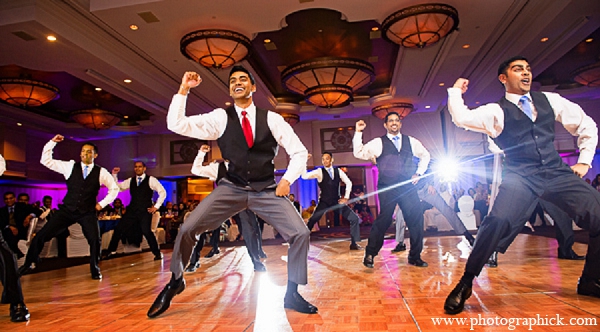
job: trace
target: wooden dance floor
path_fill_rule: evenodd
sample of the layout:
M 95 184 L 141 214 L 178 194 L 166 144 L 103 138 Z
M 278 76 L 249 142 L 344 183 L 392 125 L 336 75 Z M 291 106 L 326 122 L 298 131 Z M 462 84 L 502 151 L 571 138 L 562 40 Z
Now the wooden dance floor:
M 85 265 L 28 275 L 22 278 L 24 294 L 31 316 L 30 323 L 10 323 L 8 305 L 0 306 L 0 330 L 8 331 L 255 331 L 470 331 L 470 318 L 541 318 L 563 317 L 566 324 L 572 318 L 600 319 L 600 299 L 576 295 L 576 285 L 584 262 L 557 260 L 556 240 L 544 237 L 520 234 L 506 255 L 499 255 L 499 268 L 486 268 L 474 283 L 473 294 L 468 301 L 464 312 L 456 316 L 445 315 L 442 308 L 445 298 L 460 278 L 466 261 L 457 247 L 460 237 L 426 237 L 422 258 L 429 263 L 429 268 L 417 268 L 407 264 L 407 252 L 392 255 L 394 240 L 387 240 L 381 254 L 376 257 L 374 270 L 362 266 L 363 251 L 348 251 L 348 240 L 335 239 L 312 241 L 309 256 L 309 286 L 299 286 L 300 293 L 319 308 L 318 314 L 308 315 L 283 309 L 283 301 L 286 285 L 286 244 L 268 245 L 263 248 L 269 257 L 265 261 L 268 272 L 255 273 L 245 247 L 221 248 L 221 254 L 209 259 L 203 257 L 198 272 L 184 274 L 188 285 L 183 293 L 175 297 L 170 309 L 157 319 L 148 319 L 145 313 L 170 277 L 169 266 L 171 250 L 164 250 L 164 262 L 155 262 L 151 253 L 141 253 L 101 262 L 103 280 L 95 281 L 90 278 L 89 267 Z M 600 331 L 600 326 L 533 326 L 531 331 Z M 434 318 L 466 318 L 465 325 L 435 323 Z M 474 331 L 509 331 L 507 326 L 474 326 Z M 576 242 L 574 250 L 583 255 L 588 246 Z M 516 331 L 528 331 L 528 326 L 516 326 Z

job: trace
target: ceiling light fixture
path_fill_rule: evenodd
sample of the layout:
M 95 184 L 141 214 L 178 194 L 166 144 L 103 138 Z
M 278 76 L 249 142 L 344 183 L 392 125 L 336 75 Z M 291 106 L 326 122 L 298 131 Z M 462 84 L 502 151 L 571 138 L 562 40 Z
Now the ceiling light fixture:
M 48 35 L 50 36 L 47 36 L 47 40 L 53 42 L 57 40 L 58 39 L 54 36 L 52 35 Z
M 40 106 L 57 98 L 59 98 L 59 89 L 52 85 L 39 81 L 23 78 L 0 78 L 0 99 L 1 99 L 10 104 L 21 107 L 35 107 Z
M 385 119 L 386 115 L 391 112 L 395 112 L 399 114 L 401 120 L 404 118 L 414 110 L 414 106 L 410 103 L 400 102 L 393 102 L 377 106 L 372 109 L 372 115 L 380 119 Z
M 385 19 L 381 25 L 384 38 L 399 45 L 409 48 L 422 48 L 436 43 L 458 28 L 459 23 L 458 12 L 454 7 L 445 4 L 431 3 L 407 7 L 392 14 Z
M 218 68 L 219 69 L 229 67 L 242 60 L 250 53 L 251 47 L 251 43 L 248 38 L 236 32 L 228 30 L 210 29 L 208 30 L 198 30 L 187 34 L 180 40 L 180 51 L 186 57 L 206 67 Z
M 307 101 L 316 106 L 324 108 L 330 108 L 343 107 L 349 104 L 352 100 L 353 92 L 372 82 L 375 76 L 373 65 L 363 60 L 358 59 L 334 57 L 324 57 L 320 58 L 316 58 L 294 64 L 284 69 L 281 75 L 284 87 L 290 91 L 304 96 Z
M 583 85 L 590 87 L 596 87 L 600 86 L 600 62 L 579 68 L 573 72 L 574 81 Z
M 294 126 L 296 124 L 300 121 L 300 118 L 298 114 L 288 113 L 282 112 L 278 112 L 284 119 L 286 122 L 290 124 L 290 126 Z
M 95 130 L 103 130 L 108 129 L 121 121 L 121 115 L 118 113 L 101 109 L 98 106 L 92 109 L 76 111 L 71 113 L 71 118 L 76 122 L 83 126 L 83 127 Z

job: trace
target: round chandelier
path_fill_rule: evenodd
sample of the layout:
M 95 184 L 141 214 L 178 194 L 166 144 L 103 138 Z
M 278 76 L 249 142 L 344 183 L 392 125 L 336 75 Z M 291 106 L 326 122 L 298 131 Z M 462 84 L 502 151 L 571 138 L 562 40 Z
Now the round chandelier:
M 358 59 L 335 57 L 323 57 L 321 58 L 316 58 L 294 64 L 286 68 L 281 74 L 283 86 L 290 91 L 304 96 L 307 102 L 319 107 L 326 108 L 332 108 L 343 107 L 349 104 L 352 100 L 352 96 L 353 92 L 372 82 L 375 76 L 373 65 L 366 61 Z
M 0 78 L 0 99 L 1 99 L 10 104 L 21 107 L 35 107 L 40 106 L 59 97 L 59 89 L 52 85 L 43 82 L 30 79 L 20 78 Z
M 582 67 L 578 69 L 573 72 L 574 80 L 576 82 L 589 87 L 596 87 L 600 86 L 600 62 L 594 64 Z
M 404 118 L 414 110 L 414 106 L 410 103 L 398 102 L 389 103 L 377 106 L 372 109 L 372 115 L 380 119 L 384 119 L 389 112 L 395 112 L 399 114 L 400 119 Z
M 250 39 L 236 32 L 228 30 L 209 29 L 207 30 L 198 30 L 187 34 L 180 40 L 180 51 L 186 57 L 206 67 L 221 69 L 229 67 L 242 60 L 250 53 L 251 47 Z
M 453 31 L 457 29 L 459 23 L 458 12 L 454 7 L 445 4 L 433 3 L 413 6 L 402 9 L 388 16 L 382 23 L 382 34 L 384 38 L 392 42 L 407 48 L 422 48 L 436 43 L 445 37 Z
M 103 130 L 108 129 L 121 121 L 121 115 L 115 112 L 103 110 L 99 108 L 94 108 L 92 109 L 76 111 L 71 113 L 71 118 L 76 122 L 83 126 L 83 127 L 95 130 Z

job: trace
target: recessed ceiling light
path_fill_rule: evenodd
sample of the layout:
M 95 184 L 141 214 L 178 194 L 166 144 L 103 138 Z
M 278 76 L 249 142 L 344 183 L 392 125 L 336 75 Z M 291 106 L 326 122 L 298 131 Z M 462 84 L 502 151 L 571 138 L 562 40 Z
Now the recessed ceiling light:
M 442 82 L 443 83 L 439 83 L 439 86 L 443 86 L 446 84 Z
M 95 90 L 98 91 L 102 91 L 102 88 L 96 87 Z
M 432 107 L 428 105 L 424 107 L 426 108 L 427 109 L 431 108 Z
M 476 101 L 476 104 L 480 104 L 480 102 L 478 101 Z
M 124 118 L 127 119 L 130 117 L 126 115 L 125 114 Z
M 139 27 L 137 25 L 133 24 L 132 24 L 128 27 L 132 30 L 135 31 L 139 29 Z
M 225 102 L 226 107 L 227 106 L 230 106 L 231 104 L 231 102 Z
M 271 40 L 269 39 L 264 39 L 264 43 L 266 44 L 271 42 Z
M 131 79 L 124 79 L 124 83 L 131 83 L 132 82 Z
M 540 40 L 541 42 L 545 42 L 549 40 L 549 38 L 547 37 L 545 37 Z
M 589 38 L 584 41 L 588 43 L 589 43 L 593 41 L 593 38 Z
M 374 31 L 378 31 L 379 29 L 379 27 L 372 27 L 371 30 Z
M 22 123 L 17 123 L 17 126 L 22 126 Z
M 49 41 L 53 41 L 52 42 L 57 40 L 57 38 L 53 35 L 49 35 L 48 37 L 47 35 L 47 40 Z
M 465 44 L 461 47 L 464 49 L 466 49 L 470 48 L 470 44 Z

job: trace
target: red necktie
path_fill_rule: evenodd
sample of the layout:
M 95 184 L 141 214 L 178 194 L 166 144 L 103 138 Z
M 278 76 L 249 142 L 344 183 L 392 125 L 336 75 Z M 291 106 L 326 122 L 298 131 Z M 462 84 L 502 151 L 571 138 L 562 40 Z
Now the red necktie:
M 247 142 L 249 148 L 253 147 L 253 135 L 251 126 L 249 120 L 246 115 L 247 115 L 247 111 L 242 111 L 242 117 L 243 115 L 242 122 L 242 126 L 243 132 Z

